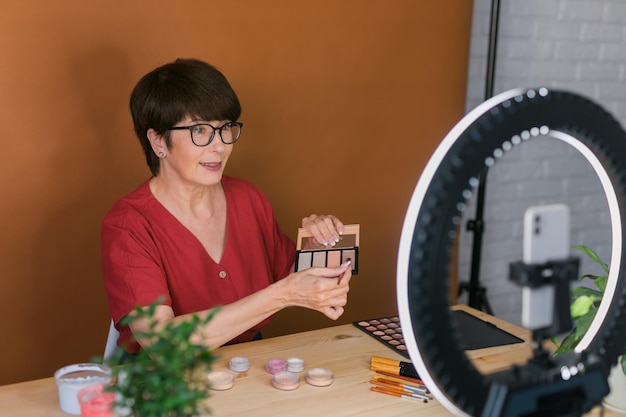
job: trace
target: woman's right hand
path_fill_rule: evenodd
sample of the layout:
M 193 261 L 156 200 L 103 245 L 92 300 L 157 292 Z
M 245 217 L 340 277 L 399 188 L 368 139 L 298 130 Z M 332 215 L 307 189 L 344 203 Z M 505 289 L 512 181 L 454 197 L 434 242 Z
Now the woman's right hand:
M 293 273 L 280 282 L 286 286 L 284 294 L 284 301 L 286 305 L 304 307 L 321 312 L 331 319 L 336 320 L 343 314 L 347 299 L 352 268 L 351 263 L 347 262 L 338 267 L 330 268 L 313 267 L 305 270 Z

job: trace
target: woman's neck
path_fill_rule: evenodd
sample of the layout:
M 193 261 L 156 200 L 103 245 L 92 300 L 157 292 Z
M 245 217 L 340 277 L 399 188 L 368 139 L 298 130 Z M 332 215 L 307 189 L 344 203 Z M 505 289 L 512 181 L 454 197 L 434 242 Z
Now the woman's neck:
M 206 186 L 204 185 L 176 183 L 170 180 L 165 179 L 159 176 L 155 176 L 150 181 L 150 188 L 152 193 L 158 201 L 171 211 L 177 213 L 184 213 L 196 217 L 209 217 L 221 208 L 224 196 L 224 194 L 221 182 L 213 185 Z

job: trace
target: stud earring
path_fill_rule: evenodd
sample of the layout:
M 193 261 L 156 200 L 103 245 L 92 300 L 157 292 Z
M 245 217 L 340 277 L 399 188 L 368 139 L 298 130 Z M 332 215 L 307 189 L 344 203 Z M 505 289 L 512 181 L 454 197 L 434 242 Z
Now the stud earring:
M 164 151 L 163 153 L 162 151 L 158 153 L 159 158 L 163 158 L 165 156 Z

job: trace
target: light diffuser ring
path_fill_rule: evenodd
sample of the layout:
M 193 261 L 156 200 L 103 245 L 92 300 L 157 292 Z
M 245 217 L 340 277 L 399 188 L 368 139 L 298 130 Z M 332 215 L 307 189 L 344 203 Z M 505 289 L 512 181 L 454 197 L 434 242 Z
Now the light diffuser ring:
M 489 375 L 479 373 L 461 350 L 460 336 L 449 311 L 448 286 L 448 268 L 453 239 L 466 200 L 478 183 L 479 173 L 491 165 L 509 149 L 535 137 L 545 135 L 577 141 L 598 163 L 601 175 L 610 183 L 603 186 L 609 202 L 613 235 L 610 281 L 613 291 L 605 295 L 599 317 L 594 321 L 593 336 L 586 344 L 585 351 L 599 356 L 607 368 L 614 364 L 626 345 L 626 285 L 621 260 L 625 257 L 623 224 L 625 220 L 626 186 L 626 133 L 611 115 L 593 102 L 577 94 L 540 88 L 527 90 L 518 89 L 507 91 L 488 100 L 466 115 L 447 135 L 429 160 L 416 186 L 406 214 L 400 242 L 397 269 L 397 295 L 400 318 L 409 354 L 420 375 L 440 402 L 449 410 L 458 415 L 481 415 L 486 404 L 490 383 Z

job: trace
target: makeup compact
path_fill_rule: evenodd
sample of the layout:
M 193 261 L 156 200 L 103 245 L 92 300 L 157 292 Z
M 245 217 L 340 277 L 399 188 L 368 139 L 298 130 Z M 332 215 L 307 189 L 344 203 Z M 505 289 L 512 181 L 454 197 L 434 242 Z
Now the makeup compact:
M 489 322 L 485 321 L 462 310 L 452 310 L 451 312 L 453 321 L 460 333 L 460 345 L 463 350 L 472 350 L 509 344 L 521 343 L 524 341 Z M 398 316 L 390 316 L 381 318 L 357 321 L 352 323 L 356 327 L 397 352 L 406 358 L 410 358 L 407 349 L 403 335 L 400 320 Z
M 360 224 L 344 225 L 344 231 L 339 240 L 334 246 L 325 246 L 317 242 L 311 233 L 302 228 L 298 230 L 296 251 L 295 270 L 300 271 L 313 267 L 336 267 L 350 260 L 352 267 L 352 275 L 358 274 L 358 258 L 359 244 Z

